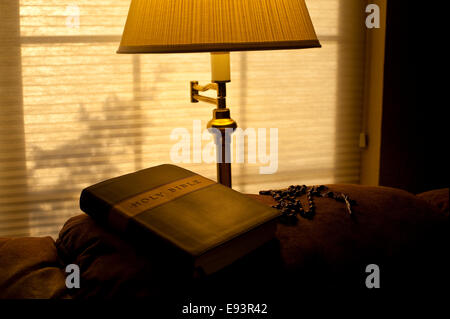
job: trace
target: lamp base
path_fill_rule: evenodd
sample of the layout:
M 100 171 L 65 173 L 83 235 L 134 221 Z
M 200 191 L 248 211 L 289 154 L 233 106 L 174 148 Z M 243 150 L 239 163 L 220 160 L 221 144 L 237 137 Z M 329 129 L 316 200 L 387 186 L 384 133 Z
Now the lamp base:
M 208 123 L 208 128 L 215 138 L 216 149 L 217 157 L 217 182 L 231 188 L 232 187 L 231 166 L 231 135 L 236 128 L 237 127 L 236 122 L 233 121 L 234 127 L 221 128 L 217 127 L 211 126 L 211 123 L 215 120 L 213 120 Z
M 231 167 L 231 163 L 217 163 L 217 182 L 225 186 L 232 188 L 232 184 Z

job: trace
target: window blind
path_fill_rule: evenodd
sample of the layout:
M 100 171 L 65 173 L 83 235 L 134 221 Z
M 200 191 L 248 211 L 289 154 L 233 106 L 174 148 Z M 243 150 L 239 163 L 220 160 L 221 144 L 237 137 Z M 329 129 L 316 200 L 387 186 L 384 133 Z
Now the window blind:
M 194 80 L 204 83 L 210 82 L 209 54 L 116 55 L 116 52 L 128 10 L 130 0 L 23 0 L 1 2 L 0 65 L 0 236 L 57 236 L 59 230 L 69 217 L 79 214 L 78 198 L 83 188 L 102 180 L 171 161 L 170 151 L 177 141 L 170 138 L 173 128 L 184 128 L 193 135 L 194 120 L 200 121 L 203 129 L 212 115 L 212 106 L 203 103 L 191 104 L 189 98 L 189 81 Z M 232 81 L 228 86 L 228 102 L 232 116 L 241 128 L 267 128 L 267 140 L 270 128 L 278 128 L 278 168 L 275 174 L 261 175 L 258 168 L 269 164 L 248 163 L 247 152 L 245 163 L 233 163 L 233 189 L 248 193 L 255 193 L 262 189 L 286 187 L 292 184 L 359 183 L 360 156 L 358 146 L 363 98 L 365 49 L 364 1 L 311 0 L 307 3 L 322 49 L 283 51 L 231 52 Z M 177 163 L 181 166 L 215 180 L 216 169 L 213 163 Z M 191 160 L 194 152 L 191 136 Z

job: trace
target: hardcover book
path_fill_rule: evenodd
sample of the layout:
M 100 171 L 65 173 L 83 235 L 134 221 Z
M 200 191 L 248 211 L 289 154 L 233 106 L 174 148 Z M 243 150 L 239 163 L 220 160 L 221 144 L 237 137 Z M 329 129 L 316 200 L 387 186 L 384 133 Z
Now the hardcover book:
M 82 191 L 80 199 L 80 209 L 95 219 L 126 235 L 139 235 L 140 239 L 148 241 L 152 248 L 156 246 L 168 254 L 174 254 L 185 257 L 194 269 L 210 274 L 224 267 L 275 237 L 276 219 L 280 214 L 278 210 L 269 207 L 238 192 L 195 173 L 174 165 L 165 164 L 107 180 L 86 188 Z

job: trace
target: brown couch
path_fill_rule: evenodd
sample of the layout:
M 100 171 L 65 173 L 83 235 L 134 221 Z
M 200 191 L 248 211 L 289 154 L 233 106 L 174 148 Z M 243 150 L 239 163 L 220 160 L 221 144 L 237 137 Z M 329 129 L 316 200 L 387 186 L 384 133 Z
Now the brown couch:
M 353 215 L 349 215 L 344 204 L 329 198 L 316 198 L 316 216 L 311 220 L 301 218 L 293 225 L 279 224 L 276 239 L 210 277 L 194 279 L 179 266 L 156 258 L 146 242 L 129 242 L 113 232 L 99 226 L 87 215 L 81 214 L 68 220 L 63 227 L 56 242 L 51 237 L 37 238 L 0 238 L 0 298 L 125 298 L 199 295 L 218 296 L 231 293 L 246 296 L 291 295 L 299 291 L 340 290 L 344 289 L 366 291 L 365 280 L 365 267 L 369 264 L 377 264 L 380 268 L 381 288 L 386 290 L 428 288 L 448 284 L 447 264 L 449 226 L 448 189 L 436 190 L 416 195 L 394 188 L 328 184 L 330 191 L 347 193 L 356 203 Z M 68 263 L 80 266 L 81 288 L 67 289 L 65 267 Z M 248 195 L 269 205 L 274 203 L 270 196 Z

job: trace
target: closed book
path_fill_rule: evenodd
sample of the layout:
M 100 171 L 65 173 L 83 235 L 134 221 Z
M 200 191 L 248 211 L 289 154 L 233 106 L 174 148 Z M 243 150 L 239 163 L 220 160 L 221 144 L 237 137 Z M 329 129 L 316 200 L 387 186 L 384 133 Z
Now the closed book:
M 224 267 L 275 237 L 277 216 L 281 215 L 278 210 L 269 207 L 230 188 L 217 183 L 193 172 L 174 165 L 165 164 L 106 180 L 86 188 L 82 192 L 80 198 L 80 208 L 95 219 L 118 231 L 126 236 L 139 234 L 140 239 L 147 241 L 152 247 L 156 246 L 169 254 L 182 256 L 189 261 L 192 267 L 208 275 Z

